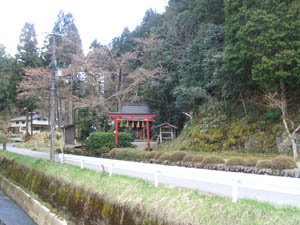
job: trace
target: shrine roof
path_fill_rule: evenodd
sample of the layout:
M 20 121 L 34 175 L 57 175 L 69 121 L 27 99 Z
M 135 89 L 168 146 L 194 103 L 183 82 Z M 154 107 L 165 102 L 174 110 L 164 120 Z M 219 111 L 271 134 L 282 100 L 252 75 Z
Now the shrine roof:
M 136 102 L 132 103 L 126 103 L 122 105 L 121 112 L 109 112 L 108 115 L 116 115 L 128 117 L 129 116 L 142 116 L 138 119 L 143 119 L 143 116 L 151 116 L 153 117 L 156 116 L 156 113 L 152 113 L 150 110 L 149 106 L 144 103 L 139 102 Z

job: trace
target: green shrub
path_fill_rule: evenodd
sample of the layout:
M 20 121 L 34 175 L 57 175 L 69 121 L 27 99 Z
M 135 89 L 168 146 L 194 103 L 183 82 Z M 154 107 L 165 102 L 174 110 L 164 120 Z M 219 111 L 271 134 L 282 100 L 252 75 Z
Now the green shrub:
M 268 169 L 272 168 L 272 162 L 268 160 L 264 161 L 261 161 L 256 164 L 256 167 L 260 169 Z
M 223 164 L 225 161 L 221 158 L 217 156 L 208 156 L 210 157 L 206 157 L 202 160 L 202 164 L 206 165 L 209 164 Z
M 169 153 L 165 153 L 159 157 L 159 161 L 164 162 L 162 161 L 169 160 L 170 154 Z
M 89 156 L 89 153 L 84 150 L 85 149 L 77 148 L 73 148 L 65 147 L 64 150 L 64 154 L 68 154 L 79 155 Z M 57 149 L 57 153 L 61 153 L 61 149 Z
M 106 147 L 110 149 L 114 148 L 115 144 L 115 134 L 112 132 L 93 132 L 95 133 L 91 133 L 85 143 L 86 145 L 86 150 L 89 152 L 94 154 L 97 153 L 97 150 L 103 147 Z M 133 140 L 132 135 L 128 133 L 122 132 L 121 131 L 118 135 L 118 147 L 131 147 L 131 143 Z
M 269 109 L 268 109 L 266 113 L 262 116 L 262 121 L 266 121 L 277 122 L 281 117 L 282 113 L 280 109 L 278 108 L 271 108 Z
M 0 143 L 7 143 L 9 140 L 9 135 L 6 133 L 0 131 Z
M 258 161 L 255 157 L 251 157 L 249 158 L 245 161 L 245 165 L 251 167 L 257 166 L 256 165 Z
M 107 147 L 102 147 L 99 149 L 98 150 L 96 154 L 96 155 L 103 156 L 105 154 L 109 153 L 110 151 L 111 150 Z
M 185 157 L 184 155 L 183 161 L 186 162 L 192 162 L 194 158 L 194 156 L 189 154 L 188 153 Z
M 143 151 L 139 151 L 136 156 L 136 160 L 141 161 L 145 159 L 146 157 L 147 152 Z
M 161 152 L 157 151 L 158 152 L 154 152 L 154 159 L 159 159 L 160 157 L 161 156 L 165 153 Z
M 297 166 L 296 162 L 293 158 L 286 156 L 279 156 L 275 157 L 271 162 L 272 164 L 272 169 L 276 169 L 280 170 L 287 169 L 292 169 L 297 168 Z
M 125 160 L 134 161 L 138 158 L 138 154 L 141 152 L 139 150 L 131 149 L 113 149 L 115 150 L 111 150 L 110 153 L 112 152 L 113 158 L 120 160 Z
M 149 160 L 150 159 L 154 159 L 155 155 L 155 152 L 147 152 L 145 156 L 145 158 Z
M 227 166 L 245 166 L 246 164 L 245 160 L 244 160 L 241 158 L 231 158 L 233 159 L 229 159 L 225 164 Z
M 192 162 L 195 163 L 201 163 L 203 161 L 204 157 L 199 155 L 198 156 L 194 156 Z
M 179 161 L 183 160 L 183 159 L 186 155 L 186 153 L 184 152 L 174 152 L 170 154 L 169 160 L 175 162 L 175 161 Z
M 110 150 L 110 152 L 108 154 L 109 157 L 115 159 L 117 155 L 117 149 L 114 149 Z
M 126 158 L 127 160 L 134 161 L 138 160 L 140 151 L 135 149 L 131 149 L 133 150 L 127 150 L 128 154 L 127 152 L 127 158 Z

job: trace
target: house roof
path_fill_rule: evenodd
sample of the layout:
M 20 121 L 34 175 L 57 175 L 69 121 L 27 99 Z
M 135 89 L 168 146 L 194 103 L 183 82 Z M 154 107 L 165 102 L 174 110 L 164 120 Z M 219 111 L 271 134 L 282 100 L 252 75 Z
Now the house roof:
M 14 118 L 10 120 L 11 122 L 16 121 L 26 121 L 26 116 L 22 116 L 20 117 Z M 33 115 L 33 120 L 38 119 L 43 119 L 48 120 L 47 117 L 44 117 L 40 115 L 36 114 Z M 30 121 L 31 117 L 30 114 L 28 118 Z
M 174 129 L 178 129 L 179 128 L 175 126 L 166 122 L 164 123 L 163 123 L 159 125 L 158 125 L 154 128 L 159 128 L 164 126 L 168 126 L 174 128 Z

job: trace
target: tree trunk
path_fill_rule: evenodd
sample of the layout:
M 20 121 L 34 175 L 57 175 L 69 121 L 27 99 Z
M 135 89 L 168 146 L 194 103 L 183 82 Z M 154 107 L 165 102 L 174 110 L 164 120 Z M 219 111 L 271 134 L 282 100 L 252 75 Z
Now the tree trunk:
M 50 133 L 50 99 L 49 97 L 48 104 L 48 129 Z M 50 143 L 50 142 L 49 141 L 49 143 Z
M 29 127 L 28 124 L 29 126 L 28 120 L 29 122 L 28 116 L 29 118 L 28 112 L 28 110 L 29 112 L 28 107 L 26 107 L 26 137 L 29 133 Z
M 7 150 L 6 147 L 6 142 L 4 142 L 3 145 L 3 150 Z
M 300 126 L 296 129 L 295 130 L 291 135 L 291 133 L 288 126 L 286 119 L 283 118 L 283 121 L 285 129 L 288 135 L 290 142 L 291 140 L 292 146 L 294 159 L 297 159 L 298 157 L 298 146 L 296 140 L 296 133 L 300 128 Z
M 100 127 L 97 113 L 97 109 L 96 108 L 92 110 L 93 119 L 96 127 L 97 132 L 98 130 L 99 132 L 101 128 Z
M 31 125 L 30 129 L 31 127 L 31 132 L 30 132 L 32 136 L 33 134 L 33 111 L 31 108 L 30 122 Z
M 122 102 L 121 97 L 117 97 L 117 105 L 118 103 L 117 108 L 118 112 L 121 112 L 122 106 Z
M 294 159 L 297 159 L 298 157 L 298 146 L 294 138 L 291 139 L 293 152 Z
M 284 115 L 282 115 L 285 120 L 288 118 L 287 106 L 286 93 L 285 84 L 283 80 L 281 78 L 280 83 L 281 96 L 282 106 L 282 114 Z
M 245 115 L 246 117 L 248 115 L 246 105 L 242 92 L 240 90 L 240 95 L 243 108 Z
M 61 121 L 61 101 L 62 100 L 58 99 L 57 104 L 57 113 L 58 125 L 58 129 L 60 133 L 62 131 L 61 124 L 62 124 Z
M 69 101 L 69 124 L 73 124 L 73 112 L 74 114 L 73 109 L 73 105 L 72 101 Z

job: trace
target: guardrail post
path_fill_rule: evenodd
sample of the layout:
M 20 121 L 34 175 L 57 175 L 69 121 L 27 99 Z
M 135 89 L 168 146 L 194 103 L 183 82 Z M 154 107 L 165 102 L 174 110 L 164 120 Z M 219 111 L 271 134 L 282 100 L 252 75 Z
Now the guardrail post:
M 64 153 L 60 154 L 59 155 L 60 159 L 62 164 L 64 164 Z
M 113 170 L 113 164 L 110 164 L 109 169 L 109 176 L 112 176 Z
M 81 164 L 81 169 L 84 169 L 84 160 L 82 159 L 80 160 Z
M 155 170 L 154 175 L 154 186 L 157 187 L 158 187 L 158 170 Z
M 232 201 L 233 203 L 237 203 L 238 197 L 238 183 L 239 181 L 237 177 L 233 179 L 232 192 Z

